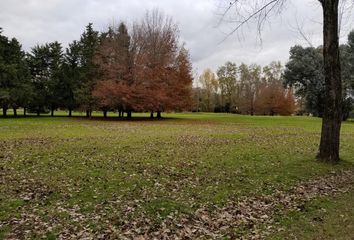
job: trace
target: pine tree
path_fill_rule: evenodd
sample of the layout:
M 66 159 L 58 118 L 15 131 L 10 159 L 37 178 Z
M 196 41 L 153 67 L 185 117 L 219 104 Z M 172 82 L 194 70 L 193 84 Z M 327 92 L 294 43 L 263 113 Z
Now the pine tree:
M 86 111 L 86 116 L 90 117 L 95 105 L 95 98 L 91 95 L 97 80 L 97 68 L 94 62 L 94 57 L 96 53 L 99 43 L 99 33 L 93 30 L 92 22 L 86 26 L 85 32 L 81 36 L 79 43 L 80 47 L 80 74 L 79 85 L 75 92 L 77 99 L 80 108 Z

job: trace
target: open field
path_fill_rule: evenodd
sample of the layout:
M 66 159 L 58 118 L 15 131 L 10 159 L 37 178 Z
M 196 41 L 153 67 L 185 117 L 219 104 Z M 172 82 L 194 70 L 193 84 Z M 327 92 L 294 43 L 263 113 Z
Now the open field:
M 307 117 L 283 117 L 243 116 L 227 114 L 183 113 L 177 114 L 164 114 L 165 119 L 160 121 L 143 118 L 144 114 L 133 114 L 140 117 L 131 121 L 96 118 L 33 117 L 0 119 L 0 238 L 103 238 L 162 238 L 181 238 L 206 236 L 210 238 L 236 238 L 242 236 L 277 239 L 297 236 L 311 239 L 330 238 L 335 231 L 337 239 L 350 239 L 354 224 L 354 122 L 344 122 L 342 128 L 341 163 L 336 165 L 320 163 L 315 160 L 319 141 L 320 119 Z M 214 224 L 213 215 L 223 219 L 223 228 Z M 319 188 L 314 188 L 310 181 L 326 182 Z M 262 204 L 271 205 L 266 213 Z M 260 202 L 262 211 L 254 205 Z

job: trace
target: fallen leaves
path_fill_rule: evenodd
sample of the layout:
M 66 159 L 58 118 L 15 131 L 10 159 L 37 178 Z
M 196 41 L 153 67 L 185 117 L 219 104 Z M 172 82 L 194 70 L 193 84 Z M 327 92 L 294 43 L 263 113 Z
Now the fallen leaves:
M 98 204 L 93 213 L 83 213 L 78 204 L 70 208 L 65 207 L 65 203 L 59 204 L 56 209 L 57 213 L 68 214 L 69 221 L 63 222 L 63 219 L 58 218 L 48 221 L 35 210 L 35 206 L 25 209 L 28 213 L 24 213 L 7 221 L 1 221 L 1 226 L 8 226 L 12 228 L 7 238 L 27 238 L 34 235 L 43 236 L 54 229 L 58 229 L 57 235 L 59 239 L 112 239 L 116 238 L 125 239 L 192 239 L 205 238 L 218 239 L 223 237 L 246 239 L 260 239 L 272 232 L 282 230 L 274 225 L 273 217 L 278 211 L 301 210 L 301 206 L 315 198 L 323 196 L 331 196 L 348 191 L 353 188 L 354 180 L 354 170 L 333 173 L 327 176 L 299 184 L 286 192 L 278 191 L 271 195 L 244 197 L 230 201 L 222 207 L 214 206 L 205 206 L 198 209 L 192 214 L 171 214 L 158 223 L 144 212 L 141 201 L 124 202 L 125 207 L 120 200 L 105 202 Z M 109 218 L 119 212 L 120 219 L 115 220 Z M 321 221 L 321 219 L 314 219 L 314 221 Z
M 283 230 L 274 221 L 274 216 L 282 212 L 306 210 L 306 203 L 320 196 L 329 197 L 348 191 L 353 184 L 353 171 L 335 171 L 323 177 L 298 183 L 298 179 L 311 179 L 342 167 L 325 167 L 315 164 L 311 158 L 317 145 L 316 133 L 305 131 L 301 128 L 272 126 L 268 127 L 250 126 L 243 124 L 180 120 L 143 123 L 111 122 L 101 122 L 80 120 L 80 124 L 62 125 L 58 119 L 58 125 L 52 129 L 37 123 L 33 138 L 24 132 L 0 141 L 0 199 L 1 209 L 6 215 L 0 218 L 0 229 L 8 228 L 8 238 L 19 239 L 44 238 L 49 235 L 62 239 L 248 239 L 260 239 L 270 233 Z M 347 140 L 347 149 L 353 146 Z

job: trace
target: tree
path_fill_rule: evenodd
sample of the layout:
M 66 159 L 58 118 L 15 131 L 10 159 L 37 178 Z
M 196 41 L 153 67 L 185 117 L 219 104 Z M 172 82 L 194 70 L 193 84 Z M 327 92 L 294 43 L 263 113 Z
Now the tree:
M 257 114 L 274 116 L 275 115 L 291 115 L 295 110 L 295 100 L 291 89 L 285 89 L 280 81 L 276 82 L 271 82 L 263 83 L 260 88 L 258 95 L 255 101 L 255 113 Z
M 351 31 L 348 36 L 348 40 L 347 44 L 341 45 L 340 48 L 341 65 L 342 67 L 341 69 L 343 85 L 343 113 L 342 111 L 343 116 L 343 120 L 348 119 L 350 114 L 354 107 L 354 74 L 354 31 Z
M 21 46 L 17 39 L 13 38 L 10 40 L 6 37 L 2 35 L 2 31 L 0 27 L 0 105 L 3 111 L 3 116 L 6 117 L 8 108 L 12 107 L 14 111 L 14 115 L 17 116 L 17 112 L 16 109 L 20 106 L 27 107 L 30 97 L 30 91 L 29 75 L 27 66 L 25 60 L 25 53 L 21 50 Z
M 36 112 L 39 117 L 41 112 L 45 112 L 48 106 L 47 102 L 49 94 L 50 68 L 50 47 L 48 43 L 44 45 L 38 45 L 32 48 L 30 54 L 28 54 L 27 59 L 29 65 L 31 76 L 31 81 L 33 88 L 33 97 L 30 104 L 30 110 Z
M 23 107 L 24 111 L 24 115 L 26 115 L 26 108 L 28 107 L 33 96 L 32 91 L 32 86 L 30 82 L 30 74 L 27 62 L 26 63 L 25 55 L 24 51 L 21 50 L 21 46 L 19 42 L 14 38 L 10 41 L 10 49 L 12 49 L 12 55 L 13 73 L 15 74 L 12 79 L 14 83 L 13 87 L 10 92 L 11 100 L 11 104 L 10 104 L 13 109 L 14 116 L 17 116 L 17 108 Z
M 49 77 L 48 86 L 48 96 L 47 102 L 51 111 L 51 116 L 54 116 L 54 112 L 61 104 L 61 98 L 65 92 L 62 91 L 68 90 L 62 88 L 64 82 L 63 79 L 63 51 L 60 43 L 54 42 L 49 44 Z
M 191 67 L 188 52 L 179 42 L 178 28 L 171 18 L 164 15 L 156 10 L 147 13 L 141 22 L 137 23 L 133 26 L 131 54 L 132 54 L 133 64 L 132 71 L 135 88 L 136 98 L 139 99 L 138 104 L 135 108 L 141 108 L 152 113 L 157 111 L 157 117 L 160 118 L 163 111 L 180 110 L 185 108 L 186 102 L 190 101 L 191 95 L 190 86 L 191 88 Z
M 290 49 L 290 57 L 288 62 L 285 67 L 284 76 L 284 83 L 286 86 L 290 86 L 294 88 L 298 97 L 305 99 L 305 111 L 312 114 L 312 115 L 322 117 L 324 108 L 324 81 L 323 62 L 322 49 L 320 48 L 308 47 L 304 48 L 300 46 L 295 46 Z
M 159 118 L 161 112 L 171 110 L 169 108 L 171 100 L 168 95 L 169 89 L 168 91 L 169 86 L 173 86 L 175 78 L 173 76 L 175 73 L 173 67 L 175 65 L 179 47 L 178 37 L 178 28 L 171 18 L 167 17 L 156 10 L 147 13 L 139 24 L 135 24 L 133 28 L 133 40 L 134 66 L 134 80 L 141 88 L 140 97 L 147 109 L 146 110 L 157 112 Z
M 38 116 L 42 112 L 46 112 L 49 107 L 51 112 L 51 116 L 54 116 L 54 111 L 58 108 L 61 103 L 61 97 L 64 92 L 60 91 L 62 83 L 63 75 L 63 53 L 62 49 L 61 44 L 57 42 L 53 42 L 42 45 L 38 45 L 33 48 L 27 58 L 31 74 L 32 79 L 31 80 L 33 86 L 34 92 L 34 96 L 31 102 L 31 109 L 37 113 Z
M 181 111 L 186 109 L 190 109 L 192 105 L 192 84 L 193 80 L 192 71 L 192 66 L 188 50 L 183 46 L 179 50 L 177 57 L 176 55 L 175 63 L 172 69 L 171 77 L 169 78 L 168 95 L 170 99 L 167 104 L 167 109 L 173 110 L 177 110 Z
M 322 121 L 322 125 L 321 138 L 319 148 L 318 159 L 325 161 L 334 162 L 339 161 L 339 151 L 340 133 L 342 117 L 342 95 L 341 70 L 339 55 L 338 24 L 338 8 L 339 0 L 318 0 L 321 4 L 323 12 L 323 46 L 325 85 L 325 104 Z M 234 33 L 247 23 L 255 19 L 257 23 L 257 28 L 260 32 L 265 21 L 272 12 L 279 12 L 284 4 L 285 0 L 269 0 L 265 1 L 261 0 L 256 0 L 252 2 L 254 4 L 251 12 L 247 11 L 245 16 L 243 11 L 237 8 L 250 5 L 249 1 L 236 1 L 228 2 L 229 4 L 224 13 L 223 16 L 230 12 L 233 7 L 236 7 L 239 19 L 237 24 L 233 31 L 230 34 Z
M 100 106 L 104 112 L 110 109 L 116 109 L 120 112 L 119 117 L 124 109 L 127 113 L 127 117 L 131 117 L 132 111 L 150 111 L 153 118 L 153 112 L 157 112 L 157 118 L 161 118 L 161 112 L 165 111 L 189 109 L 191 102 L 192 68 L 187 50 L 184 46 L 179 44 L 177 27 L 170 18 L 166 17 L 157 11 L 148 12 L 141 22 L 134 24 L 131 37 L 126 26 L 123 22 L 117 27 L 111 26 L 106 33 L 101 34 L 100 44 L 94 58 L 98 74 L 98 81 L 93 92 L 93 96 L 97 99 Z
M 293 46 L 290 51 L 290 57 L 289 61 L 286 65 L 286 68 L 284 74 L 285 85 L 290 86 L 294 86 L 297 96 L 306 100 L 304 111 L 317 116 L 322 117 L 324 108 L 325 95 L 324 80 L 324 71 L 323 64 L 322 47 L 316 47 L 318 48 L 310 47 L 304 48 L 300 46 Z M 348 36 L 348 43 L 340 46 L 341 71 L 342 79 L 342 92 L 343 97 L 342 116 L 343 120 L 347 119 L 352 108 L 353 77 L 354 73 L 351 68 L 352 60 L 351 61 L 350 41 Z
M 259 91 L 261 86 L 261 66 L 254 64 L 247 66 L 246 64 L 242 63 L 239 67 L 240 80 L 239 87 L 239 91 L 238 98 L 239 104 L 238 108 L 241 113 L 246 114 L 255 115 L 255 102 L 258 96 Z
M 205 69 L 199 78 L 199 82 L 201 83 L 202 87 L 204 90 L 204 101 L 203 105 L 205 110 L 210 112 L 215 110 L 216 104 L 216 94 L 218 90 L 219 86 L 219 84 L 215 75 L 212 71 L 211 69 Z
M 230 112 L 233 107 L 234 109 L 235 105 L 235 96 L 237 80 L 237 67 L 235 63 L 230 62 L 226 62 L 223 66 L 219 67 L 217 71 L 217 75 L 219 83 L 221 97 L 221 101 L 222 111 Z
M 71 118 L 73 109 L 77 106 L 77 102 L 75 94 L 77 88 L 78 88 L 80 77 L 80 51 L 81 49 L 79 43 L 76 41 L 71 42 L 66 50 L 63 62 L 62 71 L 63 77 L 60 85 L 58 90 L 60 93 L 59 101 L 61 102 L 60 106 L 65 108 L 69 110 L 69 115 Z
M 99 105 L 106 115 L 107 110 L 111 109 L 113 110 L 118 109 L 120 117 L 123 110 L 124 111 L 131 112 L 134 93 L 133 81 L 131 71 L 132 61 L 130 51 L 130 39 L 131 39 L 125 24 L 121 23 L 118 28 L 111 26 L 107 32 L 102 34 L 99 47 L 94 58 L 94 61 L 97 66 L 98 77 L 98 81 L 93 91 L 93 96 L 99 100 Z
M 99 45 L 99 33 L 93 30 L 93 26 L 90 22 L 86 27 L 85 31 L 81 36 L 79 43 L 80 47 L 80 77 L 78 87 L 75 92 L 77 101 L 80 108 L 86 111 L 86 116 L 90 117 L 95 105 L 95 98 L 91 95 L 97 80 L 97 70 L 96 66 L 94 62 L 94 57 L 96 53 L 97 49 Z

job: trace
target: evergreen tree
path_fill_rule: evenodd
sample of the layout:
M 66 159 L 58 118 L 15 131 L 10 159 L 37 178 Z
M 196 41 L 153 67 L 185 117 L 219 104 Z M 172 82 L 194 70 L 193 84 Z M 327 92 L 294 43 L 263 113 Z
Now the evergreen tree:
M 49 88 L 50 76 L 50 47 L 48 43 L 44 45 L 38 45 L 32 48 L 30 53 L 27 58 L 31 74 L 31 80 L 33 87 L 33 97 L 30 106 L 30 111 L 36 112 L 38 116 L 42 113 L 46 111 L 48 107 Z
M 59 99 L 61 104 L 60 106 L 65 108 L 69 111 L 69 116 L 72 116 L 72 111 L 77 105 L 76 99 L 75 92 L 78 86 L 80 78 L 80 46 L 77 41 L 73 41 L 66 50 L 66 55 L 65 53 L 62 72 L 63 76 L 58 90 L 60 93 Z
M 80 108 L 85 110 L 88 117 L 90 116 L 94 108 L 95 102 L 92 92 L 96 84 L 97 78 L 97 68 L 94 62 L 94 57 L 96 53 L 97 49 L 99 45 L 99 33 L 93 30 L 92 22 L 86 26 L 85 32 L 81 36 L 79 43 L 80 47 L 80 72 L 79 85 L 75 92 L 77 96 L 78 103 Z
M 47 98 L 48 97 L 47 101 L 49 105 L 51 112 L 51 116 L 54 116 L 54 111 L 58 108 L 61 103 L 63 93 L 62 89 L 63 81 L 63 51 L 60 43 L 56 42 L 54 42 L 49 44 L 49 52 L 50 56 L 49 57 L 49 71 L 48 94 Z
M 30 89 L 28 69 L 24 57 L 24 53 L 21 49 L 20 43 L 14 38 L 10 40 L 6 37 L 2 35 L 2 31 L 0 27 L 0 104 L 3 111 L 3 116 L 6 116 L 8 108 L 12 107 L 14 110 L 14 116 L 18 115 L 16 111 L 19 106 L 27 106 L 30 96 Z

